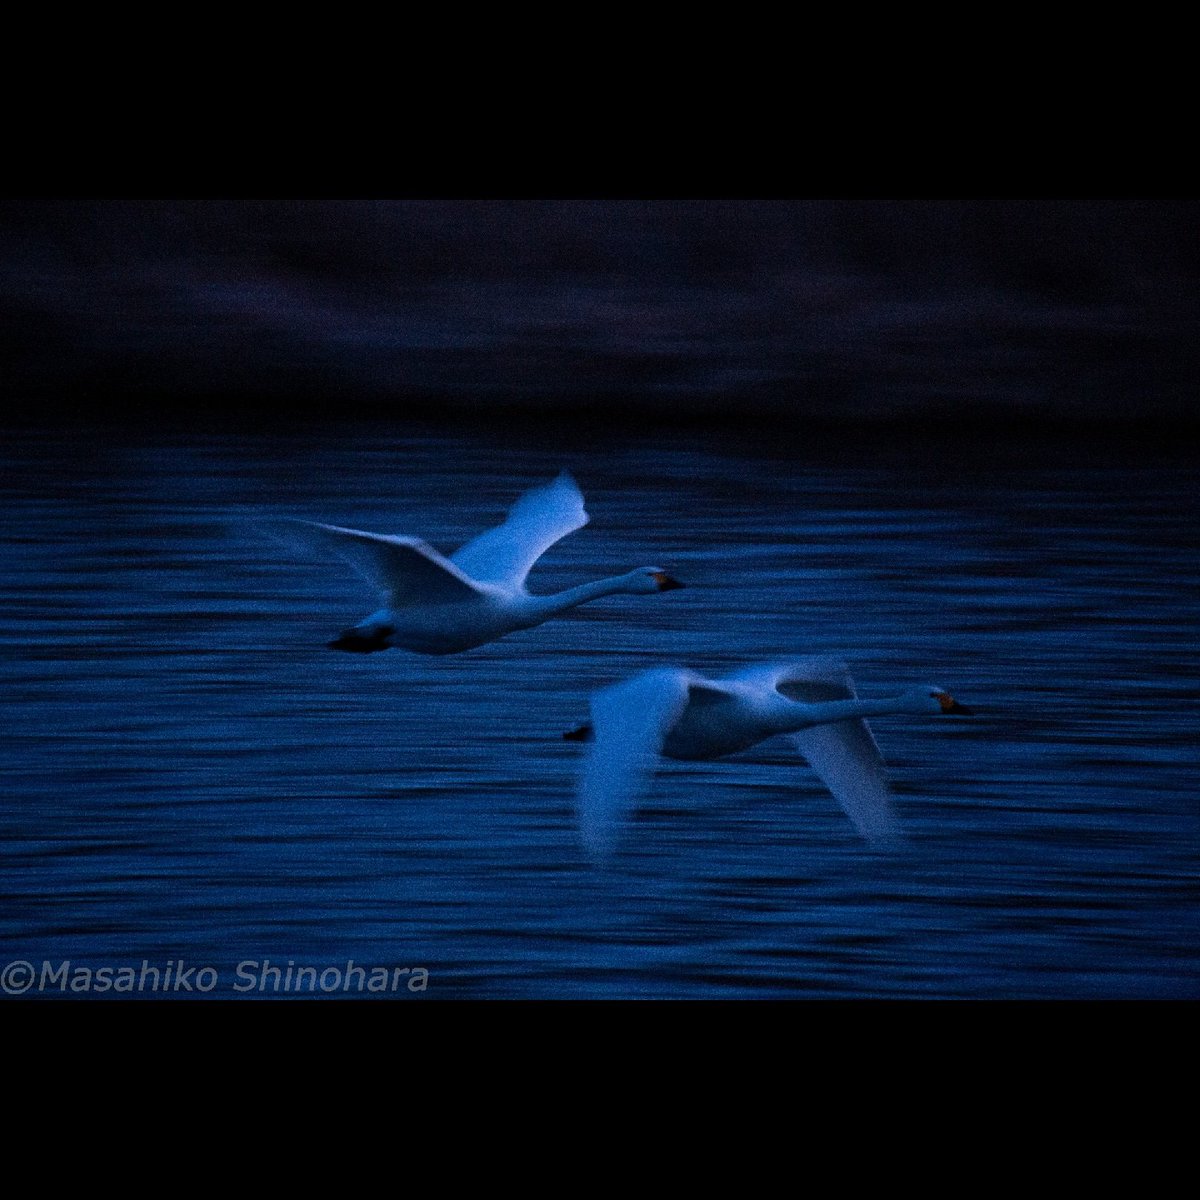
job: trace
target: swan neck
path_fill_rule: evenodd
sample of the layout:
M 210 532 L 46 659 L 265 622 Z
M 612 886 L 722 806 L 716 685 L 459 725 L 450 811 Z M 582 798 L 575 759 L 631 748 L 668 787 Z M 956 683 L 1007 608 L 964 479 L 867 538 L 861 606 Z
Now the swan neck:
M 548 596 L 531 596 L 530 600 L 533 611 L 543 618 L 555 615 L 597 598 L 623 591 L 626 583 L 625 577 L 621 576 L 594 581 Z

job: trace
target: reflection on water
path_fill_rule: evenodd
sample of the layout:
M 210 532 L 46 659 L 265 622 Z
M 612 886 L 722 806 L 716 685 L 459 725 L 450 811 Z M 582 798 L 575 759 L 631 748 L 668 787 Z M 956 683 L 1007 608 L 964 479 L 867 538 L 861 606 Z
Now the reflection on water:
M 1200 577 L 1192 545 L 1198 507 L 1191 463 L 1040 447 L 787 445 L 726 434 L 647 432 L 574 438 L 521 429 L 486 433 L 390 425 L 265 434 L 62 436 L 18 430 L 3 447 L 6 697 L 0 821 L 6 866 L 0 956 L 98 965 L 183 960 L 214 965 L 228 981 L 240 961 L 427 967 L 430 997 L 1195 997 L 1198 985 L 1195 623 Z M 901 853 L 866 848 L 822 786 L 780 740 L 715 764 L 666 763 L 611 868 L 590 868 L 576 845 L 570 796 L 582 748 L 559 737 L 583 719 L 590 690 L 656 662 L 716 671 L 774 656 L 829 652 L 845 656 L 866 697 L 937 682 L 982 715 L 956 723 L 895 716 L 874 722 L 913 843 Z M 662 597 L 611 596 L 571 616 L 452 658 L 331 653 L 323 642 L 369 610 L 371 598 L 336 563 L 307 562 L 255 532 L 255 517 L 289 515 L 422 536 L 446 552 L 498 519 L 518 492 L 567 466 L 578 475 L 593 523 L 553 548 L 530 581 L 546 591 L 653 562 L 691 585 Z

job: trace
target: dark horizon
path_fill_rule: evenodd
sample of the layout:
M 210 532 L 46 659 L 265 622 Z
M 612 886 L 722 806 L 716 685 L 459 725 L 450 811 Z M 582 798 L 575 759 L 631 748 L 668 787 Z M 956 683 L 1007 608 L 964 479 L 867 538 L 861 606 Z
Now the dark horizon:
M 0 204 L 0 301 L 8 316 L 0 342 L 1 391 L 10 411 L 106 420 L 127 411 L 167 418 L 189 412 L 438 417 L 547 413 L 663 419 L 898 423 L 1170 423 L 1194 418 L 1200 286 L 1199 205 L 1193 200 L 611 200 L 66 200 L 9 200 Z

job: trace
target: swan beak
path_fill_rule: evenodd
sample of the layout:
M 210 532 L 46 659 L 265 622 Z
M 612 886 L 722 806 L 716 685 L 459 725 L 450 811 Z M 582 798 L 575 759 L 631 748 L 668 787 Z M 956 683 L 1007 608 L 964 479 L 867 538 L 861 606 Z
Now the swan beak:
M 593 739 L 593 730 L 591 724 L 585 724 L 575 730 L 566 732 L 562 735 L 564 740 L 573 741 L 589 741 Z
M 665 572 L 657 572 L 654 576 L 659 591 L 665 591 L 678 589 L 686 586 Z
M 975 715 L 973 711 L 960 703 L 946 693 L 941 693 L 938 698 L 943 713 L 948 714 L 964 716 L 971 716 Z

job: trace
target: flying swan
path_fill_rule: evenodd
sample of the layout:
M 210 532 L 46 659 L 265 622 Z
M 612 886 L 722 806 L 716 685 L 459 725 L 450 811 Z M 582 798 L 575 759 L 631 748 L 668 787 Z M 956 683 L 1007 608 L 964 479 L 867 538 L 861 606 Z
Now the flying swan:
M 778 734 L 786 734 L 819 776 L 863 837 L 875 843 L 898 839 L 902 834 L 890 800 L 883 760 L 865 717 L 893 714 L 971 714 L 969 710 L 936 685 L 917 687 L 889 700 L 859 701 L 846 665 L 823 657 L 750 667 L 718 679 L 708 679 L 692 671 L 672 667 L 652 669 L 595 693 L 590 702 L 592 722 L 562 736 L 569 740 L 590 742 L 576 799 L 581 841 L 593 859 L 603 859 L 613 852 L 622 826 L 651 779 L 658 755 L 683 760 L 708 760 L 731 754 Z
M 528 491 L 515 502 L 504 523 L 474 538 L 447 559 L 421 539 L 372 533 L 313 522 L 286 519 L 267 531 L 316 551 L 339 556 L 380 591 L 383 607 L 327 644 L 333 649 L 368 653 L 396 647 L 431 655 L 453 654 L 488 643 L 516 630 L 530 628 L 583 603 L 615 593 L 650 594 L 684 586 L 658 567 L 645 567 L 549 595 L 533 595 L 526 590 L 526 577 L 537 560 L 556 542 L 589 522 L 582 495 L 571 474 L 564 472 L 551 482 Z

